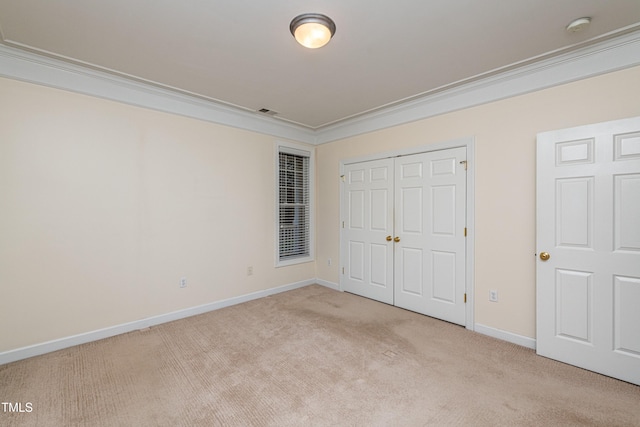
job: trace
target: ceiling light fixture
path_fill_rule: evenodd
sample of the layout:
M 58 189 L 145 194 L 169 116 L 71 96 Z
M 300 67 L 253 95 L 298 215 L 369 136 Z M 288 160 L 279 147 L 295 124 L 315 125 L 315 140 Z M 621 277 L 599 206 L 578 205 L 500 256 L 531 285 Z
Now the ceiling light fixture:
M 322 14 L 314 13 L 307 13 L 294 17 L 290 24 L 290 31 L 294 37 L 302 46 L 313 49 L 322 47 L 328 43 L 335 33 L 336 29 L 335 23 L 328 17 Z

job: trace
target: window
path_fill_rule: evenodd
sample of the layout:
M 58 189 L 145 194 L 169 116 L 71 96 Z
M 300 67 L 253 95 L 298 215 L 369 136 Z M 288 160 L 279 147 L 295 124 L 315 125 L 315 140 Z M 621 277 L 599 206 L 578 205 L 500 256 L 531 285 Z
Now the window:
M 312 195 L 312 166 L 313 160 L 311 151 L 305 151 L 290 145 L 278 145 L 277 171 L 277 198 L 278 202 L 277 213 L 277 258 L 275 263 L 279 266 L 310 261 L 313 257 L 313 247 L 312 238 L 313 234 Z

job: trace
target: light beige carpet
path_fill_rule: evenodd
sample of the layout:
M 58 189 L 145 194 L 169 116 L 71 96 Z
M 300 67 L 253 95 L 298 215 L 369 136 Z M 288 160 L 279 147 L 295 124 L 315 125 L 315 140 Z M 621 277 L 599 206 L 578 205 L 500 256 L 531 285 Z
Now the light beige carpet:
M 31 413 L 0 413 L 1 426 L 213 426 L 217 425 L 242 426 L 413 426 L 434 425 L 492 426 L 496 425 L 567 426 L 571 425 L 640 426 L 640 387 L 537 356 L 532 350 L 477 334 L 453 325 L 356 296 L 317 286 L 311 286 L 213 312 L 10 364 L 0 367 L 0 401 L 32 403 Z

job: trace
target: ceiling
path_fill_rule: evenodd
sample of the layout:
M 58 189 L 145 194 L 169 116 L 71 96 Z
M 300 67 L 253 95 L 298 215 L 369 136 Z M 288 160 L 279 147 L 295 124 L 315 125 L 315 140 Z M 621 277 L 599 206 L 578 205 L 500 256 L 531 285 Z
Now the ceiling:
M 634 0 L 368 0 L 180 0 L 106 0 L 0 0 L 0 35 L 4 45 L 23 49 L 193 95 L 253 113 L 264 108 L 276 113 L 272 120 L 284 120 L 307 129 L 318 130 L 378 110 L 429 95 L 459 85 L 626 33 L 640 30 L 640 0 Z M 308 12 L 324 13 L 336 21 L 337 31 L 331 42 L 323 48 L 311 50 L 298 45 L 288 31 L 292 17 Z M 568 23 L 579 17 L 592 17 L 592 23 L 585 31 L 575 33 L 564 31 Z

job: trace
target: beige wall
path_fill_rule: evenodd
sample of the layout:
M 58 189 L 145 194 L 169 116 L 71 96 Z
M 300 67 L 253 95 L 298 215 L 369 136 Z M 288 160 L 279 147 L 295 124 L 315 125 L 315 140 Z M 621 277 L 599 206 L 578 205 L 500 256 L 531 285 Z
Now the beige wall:
M 339 161 L 344 159 L 471 136 L 476 139 L 475 265 L 475 323 L 529 337 L 535 337 L 535 141 L 538 132 L 564 128 L 640 115 L 640 67 L 629 69 L 509 99 L 323 145 L 317 148 L 318 181 L 317 264 L 318 278 L 339 284 Z M 499 303 L 488 303 L 489 289 L 498 289 Z M 328 266 L 327 259 L 332 259 L 332 265 Z
M 472 136 L 476 139 L 476 319 L 477 323 L 534 338 L 535 332 L 535 136 L 537 132 L 639 115 L 640 67 L 323 145 L 317 147 L 317 263 L 274 269 L 274 138 L 255 133 L 7 79 L 0 81 L 0 352 L 91 331 L 316 277 L 339 284 L 339 161 L 343 159 Z M 488 289 L 499 289 L 500 303 L 488 303 Z M 178 280 L 187 275 L 188 287 L 180 290 Z M 246 267 L 253 266 L 254 276 L 246 276 Z
M 250 132 L 7 79 L 0 79 L 0 352 L 128 322 L 313 278 L 315 274 L 315 263 L 274 269 L 274 138 Z M 180 289 L 178 285 L 181 276 L 188 277 L 188 288 Z M 254 276 L 246 276 L 247 266 L 254 266 Z

